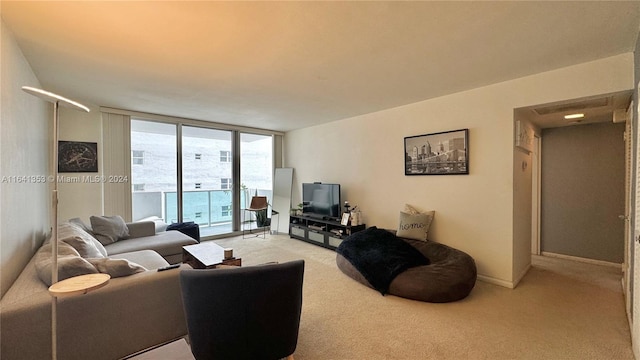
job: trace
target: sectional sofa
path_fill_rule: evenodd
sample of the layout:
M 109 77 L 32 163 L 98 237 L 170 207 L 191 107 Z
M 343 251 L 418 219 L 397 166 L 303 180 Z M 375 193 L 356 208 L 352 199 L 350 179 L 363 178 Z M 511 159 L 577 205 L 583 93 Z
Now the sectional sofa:
M 169 231 L 156 234 L 154 222 L 127 224 L 129 237 L 101 247 L 94 237 L 78 226 L 65 224 L 59 234 L 59 266 L 65 267 L 69 262 L 94 265 L 92 272 L 108 272 L 113 276 L 106 286 L 86 294 L 57 299 L 57 329 L 58 359 L 98 359 L 113 360 L 183 337 L 187 332 L 180 291 L 179 274 L 181 268 L 191 268 L 183 263 L 180 268 L 159 272 L 157 269 L 180 261 L 182 246 L 196 244 L 196 240 L 176 231 Z M 0 358 L 4 360 L 52 359 L 51 340 L 51 298 L 46 280 L 46 254 L 50 249 L 50 244 L 47 240 L 27 265 L 14 283 L 0 301 Z M 63 236 L 87 246 L 97 258 L 83 258 L 74 246 L 73 241 L 65 240 Z M 105 257 L 96 255 L 93 246 Z M 62 277 L 70 275 L 61 268 Z

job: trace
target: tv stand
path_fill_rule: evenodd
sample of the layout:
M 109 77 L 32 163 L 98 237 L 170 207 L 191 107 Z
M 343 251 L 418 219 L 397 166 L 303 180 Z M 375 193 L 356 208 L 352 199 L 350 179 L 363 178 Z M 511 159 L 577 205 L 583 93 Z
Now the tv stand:
M 342 240 L 353 233 L 364 230 L 367 226 L 364 224 L 354 226 L 348 225 L 342 225 L 338 220 L 302 215 L 290 215 L 290 221 L 289 234 L 291 238 L 297 239 L 334 250 L 339 246 Z

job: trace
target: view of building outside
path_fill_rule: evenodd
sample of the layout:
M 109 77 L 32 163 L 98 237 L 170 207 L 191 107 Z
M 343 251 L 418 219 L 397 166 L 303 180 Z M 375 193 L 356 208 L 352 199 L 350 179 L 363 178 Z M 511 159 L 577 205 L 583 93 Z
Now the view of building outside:
M 232 200 L 232 168 L 233 164 L 232 143 L 232 131 L 182 126 L 183 221 L 193 221 L 200 224 L 202 234 L 216 234 L 230 232 L 233 215 Z M 178 222 L 177 189 L 177 164 L 176 125 L 137 120 L 132 120 L 131 130 L 133 221 L 153 216 L 161 218 L 168 223 Z M 271 198 L 272 176 L 272 136 L 246 134 L 242 133 L 240 146 L 241 182 L 240 204 L 242 208 L 246 207 L 251 197 L 257 193 Z

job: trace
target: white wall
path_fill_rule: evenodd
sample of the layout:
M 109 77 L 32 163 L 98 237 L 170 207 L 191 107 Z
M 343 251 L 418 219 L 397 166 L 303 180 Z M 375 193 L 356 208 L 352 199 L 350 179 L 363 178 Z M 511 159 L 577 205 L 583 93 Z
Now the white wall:
M 0 139 L 0 202 L 0 297 L 6 292 L 36 250 L 41 244 L 49 230 L 50 187 L 48 182 L 37 183 L 49 174 L 50 154 L 50 132 L 53 108 L 50 104 L 21 90 L 22 86 L 40 87 L 39 82 L 18 46 L 13 35 L 3 22 L 0 22 L 1 71 L 0 76 Z M 30 179 L 25 182 L 17 183 L 18 179 Z
M 73 141 L 94 142 L 98 143 L 98 173 L 61 173 L 65 178 L 78 179 L 77 183 L 72 182 L 59 184 L 59 221 L 65 221 L 71 218 L 80 217 L 88 224 L 90 215 L 102 215 L 103 210 L 102 188 L 104 183 L 98 182 L 81 181 L 87 176 L 103 175 L 103 160 L 101 122 L 101 114 L 98 107 L 84 103 L 82 104 L 91 108 L 89 113 L 63 107 L 59 108 L 60 119 L 59 140 L 64 141 Z
M 368 226 L 396 228 L 398 224 L 398 213 L 407 202 L 425 210 L 437 210 L 429 238 L 466 251 L 476 259 L 480 278 L 508 287 L 515 286 L 514 269 L 526 268 L 525 259 L 514 260 L 514 242 L 513 193 L 514 189 L 513 112 L 515 108 L 630 89 L 633 82 L 633 53 L 621 55 L 412 104 L 287 133 L 285 137 L 285 166 L 295 168 L 293 204 L 300 202 L 301 183 L 316 181 L 342 183 L 343 199 L 362 208 Z M 444 176 L 403 176 L 403 137 L 450 130 L 469 128 L 470 175 Z
M 515 286 L 526 273 L 530 267 L 531 263 L 532 214 L 532 167 L 533 155 L 515 146 L 514 145 L 513 168 L 513 239 L 513 259 L 512 282 Z M 536 134 L 540 135 L 540 130 L 528 121 L 514 112 L 514 120 L 520 121 L 523 127 L 527 128 L 532 137 Z M 518 135 L 514 130 L 514 140 Z

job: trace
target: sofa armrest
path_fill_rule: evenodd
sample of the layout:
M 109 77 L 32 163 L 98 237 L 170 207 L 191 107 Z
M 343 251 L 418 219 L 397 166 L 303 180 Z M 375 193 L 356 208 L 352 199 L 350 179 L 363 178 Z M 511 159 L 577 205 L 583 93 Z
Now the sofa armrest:
M 57 307 L 57 319 L 58 359 L 83 359 L 106 360 L 119 359 L 136 352 L 185 336 L 187 331 L 182 302 L 179 276 L 181 269 L 172 269 L 165 272 L 147 271 L 129 276 L 111 279 L 106 286 L 84 295 L 60 298 Z M 46 291 L 23 301 L 3 305 L 0 312 L 2 337 L 0 357 L 4 360 L 37 359 L 51 359 L 51 299 Z M 182 269 L 190 269 L 189 265 L 181 265 Z
M 155 235 L 155 223 L 152 221 L 142 221 L 140 222 L 135 222 L 126 224 L 129 230 L 130 238 L 137 238 L 147 236 L 151 236 Z

